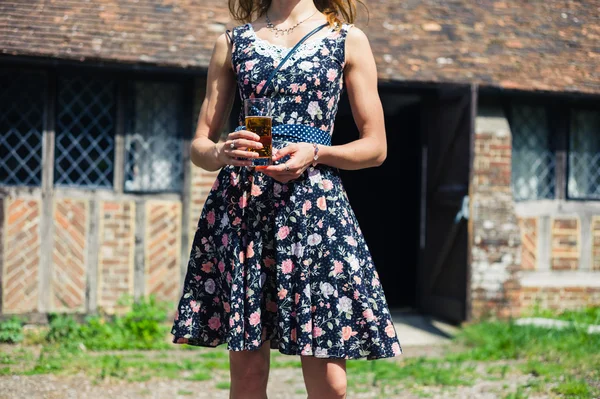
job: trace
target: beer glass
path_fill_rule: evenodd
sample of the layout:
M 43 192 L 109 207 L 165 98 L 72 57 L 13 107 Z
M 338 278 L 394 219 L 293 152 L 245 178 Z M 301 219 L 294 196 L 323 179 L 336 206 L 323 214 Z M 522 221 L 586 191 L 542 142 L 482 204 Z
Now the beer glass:
M 244 110 L 246 130 L 256 133 L 260 138 L 263 148 L 259 149 L 248 149 L 248 151 L 256 152 L 259 154 L 258 157 L 251 159 L 253 166 L 264 166 L 272 164 L 272 109 L 273 105 L 271 100 L 267 98 L 250 98 L 244 100 Z

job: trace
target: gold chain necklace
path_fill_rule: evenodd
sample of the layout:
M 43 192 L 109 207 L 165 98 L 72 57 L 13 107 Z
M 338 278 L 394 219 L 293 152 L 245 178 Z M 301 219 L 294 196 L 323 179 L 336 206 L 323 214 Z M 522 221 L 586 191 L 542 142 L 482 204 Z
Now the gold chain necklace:
M 271 21 L 268 15 L 268 13 L 264 14 L 266 15 L 267 28 L 274 32 L 276 37 L 279 37 L 279 35 L 285 35 L 289 34 L 298 26 L 304 22 L 311 18 L 316 14 L 318 10 L 316 10 L 313 14 L 303 20 L 300 21 L 291 27 L 286 29 L 283 29 L 275 27 L 273 23 Z

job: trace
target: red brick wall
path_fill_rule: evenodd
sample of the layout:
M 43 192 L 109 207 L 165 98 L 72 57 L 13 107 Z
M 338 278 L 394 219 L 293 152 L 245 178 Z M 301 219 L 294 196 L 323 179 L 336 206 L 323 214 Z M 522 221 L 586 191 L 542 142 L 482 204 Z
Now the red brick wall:
M 582 287 L 523 287 L 520 297 L 522 310 L 529 310 L 538 306 L 545 309 L 550 309 L 558 311 L 581 308 L 583 306 L 589 306 L 593 305 L 600 306 L 600 288 Z
M 579 246 L 580 236 L 579 219 L 570 217 L 555 218 L 552 222 L 552 237 L 551 246 L 552 250 L 551 261 L 551 268 L 554 270 L 577 270 L 579 265 L 580 250 Z
M 56 199 L 53 215 L 54 221 L 54 246 L 52 256 L 53 262 L 52 266 L 51 297 L 52 309 L 56 311 L 84 311 L 85 309 L 87 275 L 86 270 L 88 226 L 89 220 L 89 209 L 87 200 L 73 199 Z
M 38 311 L 38 273 L 40 257 L 40 221 L 41 205 L 40 200 L 12 198 L 2 198 L 4 219 L 3 234 L 3 252 L 2 295 L 1 313 L 23 313 Z
M 159 301 L 175 301 L 180 292 L 179 284 L 181 247 L 181 203 L 173 201 L 159 201 L 149 200 L 146 204 L 145 261 L 145 291 L 147 295 L 154 294 Z
M 519 227 L 521 231 L 521 270 L 533 270 L 537 269 L 538 247 L 538 222 L 537 218 L 533 218 L 519 218 Z
M 135 222 L 135 203 L 131 201 L 102 201 L 100 205 L 99 236 L 98 279 L 98 293 L 97 298 L 99 306 L 109 313 L 113 312 L 117 307 L 117 302 L 121 297 L 133 295 L 134 283 Z

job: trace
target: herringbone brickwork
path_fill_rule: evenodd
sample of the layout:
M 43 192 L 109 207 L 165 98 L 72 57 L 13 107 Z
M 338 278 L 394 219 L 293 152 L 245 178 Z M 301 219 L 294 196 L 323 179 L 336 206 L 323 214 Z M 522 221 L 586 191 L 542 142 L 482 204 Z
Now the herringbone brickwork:
M 71 199 L 57 199 L 54 208 L 54 238 L 52 280 L 52 309 L 56 311 L 83 311 L 85 307 L 86 275 L 86 260 L 88 225 L 89 220 L 88 209 L 89 209 L 87 200 Z
M 176 300 L 180 290 L 179 282 L 180 278 L 181 221 L 181 203 L 164 201 L 147 201 L 146 206 L 145 267 L 145 291 L 147 295 L 154 294 L 158 300 L 172 301 Z
M 592 262 L 591 266 L 593 270 L 600 270 L 600 216 L 594 216 L 592 219 Z
M 538 231 L 537 218 L 519 218 L 519 225 L 521 232 L 521 243 L 522 247 L 521 254 L 521 270 L 535 270 L 537 267 L 537 253 L 538 247 L 537 243 L 538 237 Z
M 574 270 L 578 269 L 579 261 L 580 257 L 579 250 L 580 233 L 579 222 L 578 218 L 557 218 L 552 221 L 552 241 L 551 268 L 554 270 Z
M 40 257 L 40 201 L 31 199 L 19 199 L 3 198 L 4 223 L 3 274 L 2 279 L 3 285 L 2 294 L 2 313 L 23 313 L 37 311 L 38 297 L 38 272 Z
M 133 288 L 135 240 L 135 203 L 131 201 L 118 202 L 114 201 L 101 202 L 100 209 L 99 235 L 98 280 L 98 305 L 111 314 L 118 309 L 117 302 L 124 296 L 133 295 Z

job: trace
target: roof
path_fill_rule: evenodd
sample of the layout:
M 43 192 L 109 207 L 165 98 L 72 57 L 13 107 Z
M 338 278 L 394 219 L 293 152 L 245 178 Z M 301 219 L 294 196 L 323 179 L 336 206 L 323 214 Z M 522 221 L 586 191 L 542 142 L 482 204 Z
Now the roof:
M 452 82 L 473 82 L 487 86 L 511 89 L 600 93 L 600 0 L 575 1 L 571 0 L 368 0 L 370 20 L 362 19 L 356 24 L 367 33 L 377 60 L 380 79 L 386 81 Z M 0 1 L 0 52 L 9 55 L 48 57 L 85 61 L 95 60 L 187 68 L 207 68 L 215 39 L 233 22 L 229 18 L 225 0 L 9 0 Z

